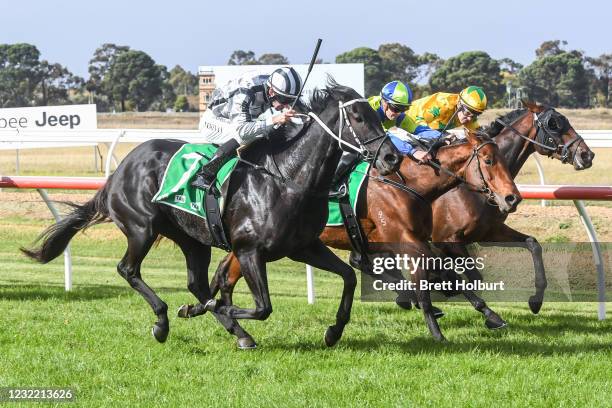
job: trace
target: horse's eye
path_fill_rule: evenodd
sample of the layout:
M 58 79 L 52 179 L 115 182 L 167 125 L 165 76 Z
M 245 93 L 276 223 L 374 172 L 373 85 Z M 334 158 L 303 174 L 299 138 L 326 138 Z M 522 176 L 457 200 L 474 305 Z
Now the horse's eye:
M 485 159 L 484 162 L 485 164 L 490 166 L 491 165 L 493 164 L 493 160 L 489 158 L 487 159 Z
M 363 119 L 361 115 L 355 115 L 354 118 L 357 123 L 362 123 L 363 121 Z
M 559 130 L 559 126 L 555 118 L 550 118 L 547 123 L 550 130 Z

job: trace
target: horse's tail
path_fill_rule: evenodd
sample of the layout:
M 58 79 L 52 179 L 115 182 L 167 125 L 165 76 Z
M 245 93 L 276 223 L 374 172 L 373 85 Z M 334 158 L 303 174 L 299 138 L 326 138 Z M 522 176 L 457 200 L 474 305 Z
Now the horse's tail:
M 59 256 L 65 249 L 70 241 L 76 233 L 91 226 L 107 221 L 109 216 L 107 201 L 107 187 L 109 183 L 109 181 L 91 200 L 82 205 L 71 203 L 65 203 L 75 208 L 72 212 L 64 218 L 42 232 L 35 242 L 43 241 L 37 248 L 28 249 L 23 247 L 19 249 L 27 256 L 41 263 L 47 263 Z

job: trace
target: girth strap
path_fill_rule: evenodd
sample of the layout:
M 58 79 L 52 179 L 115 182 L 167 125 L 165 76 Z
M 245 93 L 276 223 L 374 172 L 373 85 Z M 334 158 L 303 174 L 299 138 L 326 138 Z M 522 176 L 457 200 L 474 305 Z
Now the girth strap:
M 368 242 L 358 219 L 350 203 L 348 194 L 345 195 L 338 198 L 339 205 L 344 224 L 353 250 L 361 255 L 361 264 L 370 265 L 370 261 L 367 254 L 368 252 Z M 349 187 L 345 184 L 347 192 Z
M 221 214 L 218 200 L 213 191 L 217 189 L 213 186 L 206 191 L 205 199 L 206 217 L 207 222 L 212 239 L 212 245 L 220 248 L 228 252 L 232 250 L 224 230 L 221 218 Z

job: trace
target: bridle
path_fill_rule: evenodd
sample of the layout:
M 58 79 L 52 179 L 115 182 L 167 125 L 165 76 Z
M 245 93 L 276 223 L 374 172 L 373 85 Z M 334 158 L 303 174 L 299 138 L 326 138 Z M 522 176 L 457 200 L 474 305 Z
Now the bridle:
M 348 115 L 346 108 L 356 103 L 369 103 L 367 99 L 363 98 L 356 98 L 346 102 L 338 101 L 339 113 L 338 136 L 313 112 L 309 112 L 307 116 L 313 118 L 323 129 L 327 134 L 338 141 L 339 149 L 344 150 L 342 145 L 360 154 L 368 162 L 373 163 L 378 156 L 381 148 L 388 134 L 377 136 L 362 142 L 355 132 Z M 345 125 L 355 141 L 355 145 L 351 143 L 347 142 L 342 139 L 342 135 L 345 130 Z M 367 149 L 367 145 L 375 142 L 381 140 L 374 153 L 372 153 Z
M 477 186 L 471 183 L 463 177 L 431 160 L 427 164 L 431 165 L 441 171 L 457 179 L 468 186 L 474 191 L 486 195 L 487 199 L 487 203 L 494 206 L 498 206 L 495 200 L 495 194 L 491 189 L 487 183 L 481 168 L 479 152 L 483 147 L 489 144 L 495 145 L 494 140 L 485 140 L 477 146 L 472 149 L 472 154 L 463 169 L 467 169 L 472 161 L 476 158 L 478 171 L 482 184 L 481 186 Z
M 519 132 L 513 125 L 517 121 L 521 118 L 517 118 L 514 123 L 506 123 L 500 117 L 494 121 L 509 129 L 515 134 L 532 144 L 538 146 L 547 151 L 549 157 L 554 153 L 558 154 L 561 162 L 566 163 L 570 162 L 570 147 L 577 141 L 578 145 L 571 160 L 572 163 L 575 159 L 577 149 L 580 144 L 584 143 L 584 139 L 576 133 L 576 136 L 568 142 L 564 143 L 562 137 L 569 127 L 565 119 L 563 126 L 555 130 L 549 128 L 548 123 L 555 111 L 551 107 L 538 114 L 532 111 L 533 119 L 533 123 L 532 128 L 536 127 L 536 133 L 533 139 Z

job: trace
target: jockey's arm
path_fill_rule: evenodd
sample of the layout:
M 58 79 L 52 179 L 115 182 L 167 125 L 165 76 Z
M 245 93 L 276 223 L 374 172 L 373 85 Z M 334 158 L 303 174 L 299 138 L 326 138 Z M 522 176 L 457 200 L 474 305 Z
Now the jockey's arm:
M 274 127 L 273 118 L 271 115 L 262 115 L 254 120 L 249 112 L 250 99 L 248 95 L 244 94 L 238 94 L 231 100 L 230 113 L 230 120 L 236 127 L 238 141 L 242 144 L 247 144 L 260 137 L 266 136 Z

